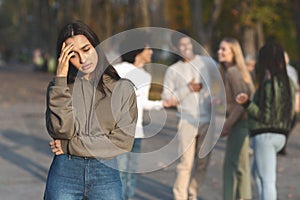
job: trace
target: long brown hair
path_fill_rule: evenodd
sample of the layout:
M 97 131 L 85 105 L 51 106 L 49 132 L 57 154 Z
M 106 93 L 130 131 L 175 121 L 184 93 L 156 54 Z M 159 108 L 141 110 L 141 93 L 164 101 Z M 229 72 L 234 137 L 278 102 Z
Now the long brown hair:
M 228 43 L 229 46 L 234 56 L 233 59 L 234 59 L 233 62 L 235 65 L 240 71 L 243 77 L 243 79 L 249 86 L 252 92 L 252 94 L 255 90 L 255 88 L 251 77 L 247 69 L 244 58 L 242 50 L 240 45 L 237 39 L 229 37 L 225 37 L 221 42 L 223 41 L 227 43 Z M 220 63 L 221 68 L 220 69 L 222 74 L 224 74 L 226 69 L 225 65 L 222 63 Z

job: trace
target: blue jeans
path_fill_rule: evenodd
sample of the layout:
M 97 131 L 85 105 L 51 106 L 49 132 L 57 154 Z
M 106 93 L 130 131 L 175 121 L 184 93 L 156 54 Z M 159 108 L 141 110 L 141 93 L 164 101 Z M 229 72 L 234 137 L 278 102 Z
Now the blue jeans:
M 118 161 L 120 172 L 122 184 L 122 188 L 123 196 L 125 200 L 132 199 L 134 198 L 136 183 L 136 179 L 135 168 L 136 170 L 138 164 L 137 155 L 130 152 L 129 152 L 118 157 Z M 142 139 L 136 138 L 133 145 L 132 152 L 135 153 L 140 153 L 141 151 L 141 145 Z
M 103 160 L 92 159 L 73 156 L 64 154 L 64 155 L 55 156 L 53 160 L 48 174 L 44 196 L 44 200 L 81 200 L 85 199 L 90 200 L 118 200 L 122 199 L 122 190 L 120 176 L 118 170 L 108 167 L 105 163 L 109 164 L 109 166 L 116 166 L 116 159 L 107 160 L 101 159 Z
M 286 138 L 283 134 L 269 133 L 265 133 L 263 134 L 257 135 L 253 137 L 254 160 L 253 165 L 252 173 L 257 185 L 257 188 L 260 200 L 277 200 L 276 181 L 276 176 L 277 156 L 277 152 L 284 146 Z

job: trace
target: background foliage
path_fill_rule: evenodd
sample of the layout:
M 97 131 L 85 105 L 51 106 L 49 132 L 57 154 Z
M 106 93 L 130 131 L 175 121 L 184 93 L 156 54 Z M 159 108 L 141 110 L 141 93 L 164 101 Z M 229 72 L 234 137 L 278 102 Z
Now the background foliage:
M 296 0 L 182 0 L 178 1 L 170 0 L 0 0 L 0 52 L 4 60 L 18 59 L 24 61 L 30 60 L 33 49 L 41 48 L 55 56 L 55 43 L 58 31 L 67 21 L 79 19 L 89 24 L 98 34 L 102 40 L 121 31 L 139 27 L 155 26 L 173 29 L 187 29 L 196 40 L 205 47 L 210 54 L 215 57 L 219 42 L 223 37 L 228 36 L 236 37 L 241 43 L 245 54 L 255 54 L 259 48 L 267 41 L 277 41 L 289 52 L 293 66 L 299 67 L 300 31 L 300 3 Z

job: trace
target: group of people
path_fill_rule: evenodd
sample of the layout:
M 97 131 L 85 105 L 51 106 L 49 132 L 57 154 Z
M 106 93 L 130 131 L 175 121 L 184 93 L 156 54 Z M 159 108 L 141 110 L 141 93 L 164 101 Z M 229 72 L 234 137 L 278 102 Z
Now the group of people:
M 53 59 L 47 51 L 43 52 L 42 49 L 38 48 L 36 48 L 33 52 L 32 61 L 34 69 L 34 71 L 51 72 L 53 72 L 52 71 L 54 67 Z
M 39 48 L 38 48 L 34 50 L 33 53 L 32 61 L 34 66 L 34 70 L 37 71 L 46 71 L 47 69 L 46 70 L 46 65 L 45 61 L 44 56 L 41 49 Z
M 152 101 L 148 99 L 151 81 L 151 75 L 142 68 L 151 61 L 152 51 L 147 33 L 139 32 L 127 36 L 120 46 L 126 53 L 122 54 L 122 62 L 113 66 L 107 60 L 97 35 L 85 24 L 79 21 L 68 23 L 61 31 L 57 41 L 57 57 L 58 61 L 56 75 L 48 87 L 47 96 L 46 124 L 48 132 L 53 139 L 49 144 L 55 155 L 48 174 L 44 196 L 45 200 L 74 199 L 98 199 L 108 200 L 133 199 L 135 186 L 134 169 L 138 163 L 133 153 L 140 153 L 143 136 L 143 109 L 159 109 L 176 106 L 180 118 L 177 131 L 179 160 L 176 169 L 176 177 L 173 188 L 173 197 L 177 200 L 197 200 L 199 186 L 203 183 L 211 153 L 206 154 L 203 158 L 199 155 L 210 126 L 214 126 L 213 121 L 212 105 L 221 103 L 222 99 L 213 99 L 211 95 L 212 86 L 210 69 L 217 63 L 207 56 L 195 54 L 192 39 L 186 32 L 174 32 L 171 37 L 171 41 L 181 59 L 167 68 L 163 82 L 162 101 Z M 257 71 L 258 89 L 254 85 L 250 74 L 247 69 L 240 44 L 233 38 L 224 38 L 220 43 L 218 53 L 219 70 L 226 93 L 226 118 L 220 137 L 227 137 L 223 173 L 223 200 L 252 199 L 249 151 L 249 135 L 252 139 L 254 152 L 253 174 L 256 181 L 260 200 L 276 200 L 276 154 L 284 145 L 294 117 L 295 89 L 287 75 L 283 49 L 278 44 L 267 44 L 259 50 L 256 67 Z M 129 43 L 140 47 L 126 52 Z

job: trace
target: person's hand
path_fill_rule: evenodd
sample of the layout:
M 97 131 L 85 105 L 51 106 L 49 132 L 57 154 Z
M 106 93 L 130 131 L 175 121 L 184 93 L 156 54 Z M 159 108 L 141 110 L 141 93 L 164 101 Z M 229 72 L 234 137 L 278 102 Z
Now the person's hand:
M 191 92 L 199 92 L 200 91 L 202 87 L 202 83 L 196 83 L 194 77 L 188 84 L 188 86 Z
M 72 52 L 73 46 L 73 44 L 71 43 L 67 45 L 65 44 L 67 43 L 63 42 L 60 56 L 58 60 L 58 63 L 56 72 L 56 76 L 59 77 L 67 77 L 68 72 L 69 68 L 69 61 L 70 59 L 74 54 L 73 50 Z
M 218 98 L 213 98 L 211 101 L 212 105 L 220 105 L 222 102 L 222 100 Z
M 235 99 L 238 104 L 244 104 L 246 102 L 248 102 L 246 101 L 250 98 L 249 97 L 246 93 L 241 93 L 237 95 L 236 99 Z
M 55 155 L 59 155 L 64 154 L 63 149 L 62 151 L 61 140 L 57 139 L 53 141 L 50 141 L 49 144 L 52 151 Z
M 229 129 L 225 127 L 223 127 L 220 137 L 225 137 L 229 135 Z
M 162 103 L 164 107 L 168 107 L 166 108 L 176 106 L 180 103 L 178 101 L 172 98 L 171 98 L 167 100 L 163 100 L 163 103 Z

